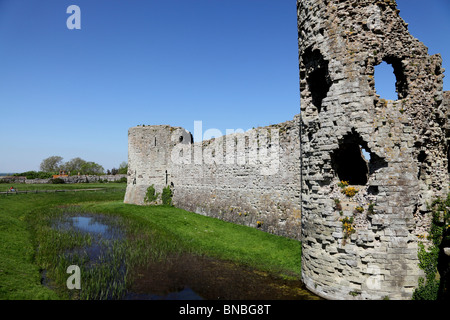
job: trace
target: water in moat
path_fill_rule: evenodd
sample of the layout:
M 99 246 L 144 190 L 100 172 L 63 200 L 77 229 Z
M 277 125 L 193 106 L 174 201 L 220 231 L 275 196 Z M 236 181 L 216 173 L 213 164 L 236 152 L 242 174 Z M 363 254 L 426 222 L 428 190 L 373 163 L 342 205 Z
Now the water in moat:
M 173 254 L 160 261 L 152 262 L 132 270 L 125 270 L 125 264 L 114 265 L 122 271 L 113 273 L 115 277 L 125 277 L 127 273 L 133 279 L 120 299 L 127 300 L 316 300 L 321 299 L 305 289 L 301 281 L 280 279 L 267 273 L 226 261 L 222 261 L 211 257 L 188 254 Z M 120 228 L 120 224 L 113 221 L 113 217 L 89 214 L 73 215 L 58 221 L 55 225 L 55 229 L 70 230 L 89 234 L 92 239 L 89 245 L 77 250 L 87 253 L 90 265 L 100 264 L 105 255 L 105 251 L 109 250 L 108 243 L 125 239 L 125 234 Z M 115 279 L 119 284 L 123 279 Z

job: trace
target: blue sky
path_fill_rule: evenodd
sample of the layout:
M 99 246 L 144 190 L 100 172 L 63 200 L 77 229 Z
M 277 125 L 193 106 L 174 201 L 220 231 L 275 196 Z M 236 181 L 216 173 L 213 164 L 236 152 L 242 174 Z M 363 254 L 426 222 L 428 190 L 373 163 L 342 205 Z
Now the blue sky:
M 101 164 L 106 169 L 117 168 L 122 161 L 127 161 L 127 128 L 141 124 L 166 124 L 183 127 L 190 131 L 194 130 L 194 121 L 203 121 L 203 130 L 215 128 L 225 133 L 226 129 L 247 129 L 291 120 L 299 111 L 299 93 L 296 6 L 296 0 L 41 0 L 0 0 L 0 172 L 20 172 L 39 169 L 39 164 L 44 158 L 54 155 L 62 156 L 65 161 L 78 157 Z M 445 68 L 449 70 L 450 52 L 450 0 L 397 0 L 401 15 L 410 25 L 410 32 L 427 46 L 430 54 L 442 53 Z M 66 27 L 67 7 L 74 4 L 81 8 L 81 30 L 70 30 Z M 450 90 L 449 79 L 444 79 L 444 90 Z

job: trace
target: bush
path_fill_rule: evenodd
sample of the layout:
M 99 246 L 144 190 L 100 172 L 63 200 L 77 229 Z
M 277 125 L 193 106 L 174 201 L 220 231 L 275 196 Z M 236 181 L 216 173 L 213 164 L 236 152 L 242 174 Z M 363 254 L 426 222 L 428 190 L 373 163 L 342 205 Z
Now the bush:
M 446 238 L 448 235 L 446 231 L 450 225 L 450 213 L 448 209 L 450 206 L 450 193 L 445 201 L 439 199 L 433 202 L 432 206 L 432 221 L 430 229 L 430 234 L 428 238 L 432 242 L 427 251 L 425 248 L 424 244 L 420 242 L 418 243 L 419 249 L 418 255 L 419 261 L 419 267 L 425 272 L 425 278 L 419 278 L 419 284 L 413 294 L 412 300 L 436 300 L 449 294 L 446 293 L 450 275 L 445 273 L 438 275 L 438 269 L 441 243 L 444 241 L 450 240 Z
M 344 188 L 348 186 L 349 184 L 349 182 L 347 181 L 343 181 L 343 180 L 339 182 L 338 185 L 339 187 Z
M 172 189 L 171 191 L 170 186 L 168 186 L 164 188 L 162 194 L 162 203 L 165 205 L 172 205 Z
M 375 213 L 375 209 L 373 208 L 375 208 L 375 204 L 374 203 L 370 203 L 368 207 L 368 214 L 373 214 Z
M 412 299 L 415 300 L 437 300 L 438 296 L 439 286 L 439 281 L 436 277 L 437 269 L 437 265 L 439 252 L 439 248 L 432 246 L 428 252 L 425 248 L 423 244 L 419 242 L 419 255 L 418 253 L 419 261 L 419 266 L 425 273 L 426 279 L 422 278 L 423 277 L 419 278 L 419 284 L 415 291 L 414 291 Z
M 39 171 L 40 172 L 32 171 L 28 171 L 26 172 L 14 174 L 14 176 L 24 176 L 28 179 L 47 179 L 52 178 L 53 174 L 54 173 L 49 172 L 45 172 Z
M 122 177 L 121 179 L 113 181 L 116 183 L 127 183 L 127 177 Z
M 342 189 L 342 194 L 343 192 L 346 196 L 351 197 L 355 196 L 358 191 L 359 190 L 353 187 L 344 187 L 346 188 Z
M 146 195 L 144 199 L 145 202 L 147 203 L 151 203 L 156 201 L 159 195 L 159 193 L 156 193 L 156 191 L 153 184 L 147 188 L 147 190 Z
M 354 220 L 354 218 L 352 217 L 346 217 L 342 219 L 341 219 L 343 231 L 344 233 L 344 239 L 346 239 L 350 237 L 356 231 L 353 224 Z

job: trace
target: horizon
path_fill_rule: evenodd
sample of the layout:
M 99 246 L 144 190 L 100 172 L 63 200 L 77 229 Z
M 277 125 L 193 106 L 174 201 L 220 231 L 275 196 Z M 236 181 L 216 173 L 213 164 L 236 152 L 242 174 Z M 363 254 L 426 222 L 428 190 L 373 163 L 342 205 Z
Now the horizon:
M 246 130 L 292 120 L 300 111 L 296 1 L 261 0 L 256 3 L 252 0 L 229 0 L 225 2 L 216 0 L 178 1 L 145 1 L 131 4 L 125 1 L 47 0 L 37 3 L 31 0 L 0 0 L 0 40 L 3 46 L 0 55 L 1 74 L 0 79 L 0 108 L 2 114 L 0 171 L 7 173 L 38 171 L 41 161 L 51 156 L 62 156 L 64 162 L 77 157 L 100 164 L 106 170 L 118 167 L 124 161 L 128 162 L 128 129 L 138 125 L 162 125 L 179 126 L 193 133 L 195 121 L 202 121 L 204 132 L 212 128 L 224 133 L 227 129 Z M 421 0 L 397 0 L 400 15 L 409 25 L 409 32 L 429 49 L 429 54 L 441 54 L 444 68 L 450 70 L 450 43 L 444 40 L 450 31 L 450 2 L 443 0 L 430 0 L 424 6 Z M 66 11 L 70 5 L 77 5 L 81 10 L 81 29 L 69 29 L 66 23 L 70 15 Z M 378 83 L 386 82 L 386 87 L 377 88 L 377 93 L 383 96 L 392 95 L 392 70 L 389 74 L 381 74 Z M 450 90 L 449 80 L 444 77 L 444 91 Z

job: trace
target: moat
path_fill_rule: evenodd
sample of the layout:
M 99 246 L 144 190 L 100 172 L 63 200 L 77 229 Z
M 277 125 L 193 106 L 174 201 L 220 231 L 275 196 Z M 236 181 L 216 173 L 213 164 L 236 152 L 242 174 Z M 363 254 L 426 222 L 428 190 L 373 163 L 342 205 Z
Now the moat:
M 134 281 L 128 282 L 127 289 L 120 299 L 127 300 L 316 300 L 321 299 L 306 290 L 300 280 L 287 280 L 247 267 L 205 256 L 201 256 L 188 253 L 170 254 L 164 258 L 126 271 L 123 263 L 115 266 L 122 270 L 110 272 L 116 279 L 111 282 L 120 283 L 125 282 L 124 276 L 128 275 Z M 94 267 L 98 264 L 107 263 L 104 259 L 110 247 L 117 246 L 117 241 L 122 241 L 126 236 L 116 221 L 111 221 L 112 217 L 90 214 L 72 215 L 64 218 L 55 225 L 55 229 L 89 234 L 92 238 L 91 242 L 83 248 L 77 248 L 76 252 L 85 252 L 89 258 L 88 264 Z

